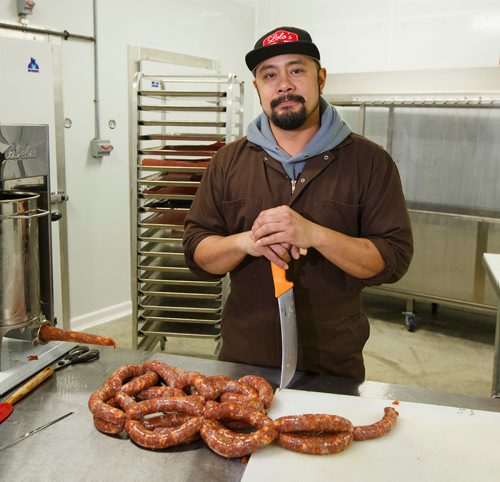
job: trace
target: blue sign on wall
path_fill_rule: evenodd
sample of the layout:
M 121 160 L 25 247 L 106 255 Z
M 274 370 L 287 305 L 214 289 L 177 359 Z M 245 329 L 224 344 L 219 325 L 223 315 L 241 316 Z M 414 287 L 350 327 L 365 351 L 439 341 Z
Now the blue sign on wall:
M 39 71 L 39 66 L 37 63 L 35 58 L 33 57 L 31 57 L 28 66 L 28 71 L 31 72 L 38 73 Z

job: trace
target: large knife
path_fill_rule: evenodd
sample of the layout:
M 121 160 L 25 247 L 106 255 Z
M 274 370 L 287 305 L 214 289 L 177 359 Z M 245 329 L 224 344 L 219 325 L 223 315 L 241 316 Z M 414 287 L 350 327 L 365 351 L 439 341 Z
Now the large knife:
M 292 379 L 296 370 L 297 358 L 297 332 L 296 313 L 293 292 L 293 282 L 287 280 L 285 270 L 271 263 L 272 273 L 275 290 L 275 295 L 278 301 L 280 317 L 282 349 L 281 372 L 279 389 L 286 388 Z

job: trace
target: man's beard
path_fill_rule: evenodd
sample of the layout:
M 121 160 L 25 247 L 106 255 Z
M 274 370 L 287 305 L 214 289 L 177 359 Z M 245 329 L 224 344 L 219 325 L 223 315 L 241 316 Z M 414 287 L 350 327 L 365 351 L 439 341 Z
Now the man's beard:
M 305 106 L 305 99 L 301 96 L 291 94 L 286 96 L 282 96 L 276 99 L 271 102 L 272 113 L 270 118 L 274 125 L 284 130 L 293 130 L 302 126 L 305 122 L 307 118 L 307 114 Z M 302 104 L 299 110 L 296 112 L 290 109 L 285 109 L 280 115 L 275 109 L 279 104 L 286 100 L 290 100 L 298 102 Z

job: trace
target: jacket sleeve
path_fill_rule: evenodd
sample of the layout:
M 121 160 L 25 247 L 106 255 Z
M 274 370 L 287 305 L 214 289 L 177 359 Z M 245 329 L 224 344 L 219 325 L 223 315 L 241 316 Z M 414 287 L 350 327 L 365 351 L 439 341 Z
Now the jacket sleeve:
M 204 270 L 194 262 L 194 253 L 199 243 L 206 237 L 213 235 L 227 236 L 228 235 L 223 215 L 221 209 L 221 201 L 223 198 L 223 173 L 217 162 L 218 154 L 215 155 L 208 166 L 201 181 L 192 204 L 189 212 L 185 220 L 183 242 L 184 256 L 187 267 L 194 273 L 205 279 L 220 279 L 222 275 L 215 275 Z
M 369 184 L 367 189 L 360 220 L 360 236 L 371 240 L 377 248 L 385 262 L 385 269 L 373 278 L 358 280 L 362 285 L 369 286 L 379 285 L 383 283 L 393 283 L 397 281 L 406 273 L 413 255 L 413 242 L 411 224 L 405 201 L 400 178 L 396 164 L 385 150 L 378 148 L 374 156 Z

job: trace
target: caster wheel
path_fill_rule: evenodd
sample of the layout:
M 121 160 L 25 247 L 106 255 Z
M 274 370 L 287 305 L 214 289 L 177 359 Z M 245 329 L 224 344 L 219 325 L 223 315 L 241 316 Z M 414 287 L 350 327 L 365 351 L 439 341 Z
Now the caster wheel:
M 406 315 L 405 323 L 406 323 L 407 330 L 411 332 L 414 332 L 416 328 L 416 323 L 415 316 L 411 314 L 410 315 Z

